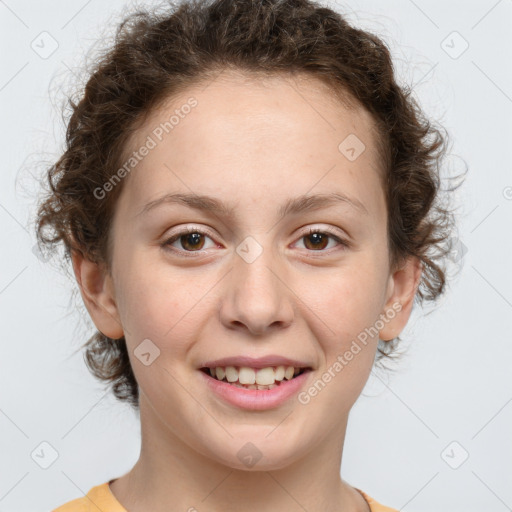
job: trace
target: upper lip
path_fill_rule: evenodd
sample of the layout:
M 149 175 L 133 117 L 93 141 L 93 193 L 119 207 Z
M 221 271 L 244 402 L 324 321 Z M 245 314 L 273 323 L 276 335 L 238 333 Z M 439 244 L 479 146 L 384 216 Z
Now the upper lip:
M 202 364 L 201 368 L 205 367 L 210 368 L 231 366 L 240 367 L 263 368 L 275 366 L 292 366 L 296 368 L 312 368 L 312 365 L 298 360 L 276 355 L 268 355 L 262 357 L 254 358 L 247 356 L 236 356 L 226 357 L 211 361 L 207 361 Z

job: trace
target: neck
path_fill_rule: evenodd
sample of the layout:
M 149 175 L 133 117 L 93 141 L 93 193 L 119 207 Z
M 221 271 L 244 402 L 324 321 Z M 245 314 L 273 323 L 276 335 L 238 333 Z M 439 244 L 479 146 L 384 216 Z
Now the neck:
M 230 467 L 202 454 L 185 443 L 155 416 L 152 408 L 141 398 L 140 405 L 142 440 L 140 457 L 130 472 L 115 480 L 109 487 L 119 502 L 130 512 L 140 512 L 150 510 L 154 512 L 166 512 L 179 511 L 196 512 L 200 510 L 231 512 L 242 510 L 249 512 L 273 511 L 277 510 L 319 512 L 366 512 L 370 509 L 360 494 L 340 478 L 340 470 L 346 422 L 300 458 L 277 469 L 258 470 L 258 462 L 252 468 L 243 470 Z

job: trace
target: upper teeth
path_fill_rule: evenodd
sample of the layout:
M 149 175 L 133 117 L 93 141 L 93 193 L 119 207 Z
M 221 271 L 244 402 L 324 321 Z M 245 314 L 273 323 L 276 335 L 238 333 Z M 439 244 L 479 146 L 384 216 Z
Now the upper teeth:
M 282 381 L 284 378 L 288 380 L 292 379 L 294 375 L 298 374 L 301 369 L 290 366 L 286 366 L 268 367 L 259 369 L 255 369 L 248 367 L 242 367 L 238 368 L 233 366 L 210 368 L 210 375 L 220 380 L 226 379 L 229 382 L 235 382 L 238 380 L 240 384 L 247 384 L 270 385 L 275 383 L 275 381 Z

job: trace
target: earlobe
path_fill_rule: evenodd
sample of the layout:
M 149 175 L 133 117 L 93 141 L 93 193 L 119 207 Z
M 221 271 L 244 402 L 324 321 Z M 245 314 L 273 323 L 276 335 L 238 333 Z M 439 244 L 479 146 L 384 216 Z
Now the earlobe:
M 85 305 L 96 327 L 100 331 L 106 336 L 113 339 L 118 339 L 122 337 L 124 333 L 120 320 L 120 316 L 115 298 L 113 282 L 111 277 L 105 269 L 104 265 L 98 264 L 91 261 L 76 251 L 72 251 L 71 255 L 74 273 Z
M 390 277 L 387 300 L 381 316 L 385 318 L 385 325 L 379 332 L 379 338 L 384 341 L 389 341 L 397 337 L 404 328 L 408 321 L 410 316 L 422 273 L 422 262 L 417 258 L 413 257 L 409 257 L 401 268 L 395 271 Z

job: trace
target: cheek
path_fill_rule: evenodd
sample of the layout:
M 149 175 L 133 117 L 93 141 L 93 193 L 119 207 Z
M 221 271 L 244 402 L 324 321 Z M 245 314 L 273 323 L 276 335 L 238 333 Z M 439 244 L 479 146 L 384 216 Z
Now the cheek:
M 381 311 L 385 280 L 379 268 L 369 263 L 365 263 L 361 258 L 361 264 L 347 267 L 329 273 L 319 279 L 314 279 L 315 285 L 303 288 L 302 296 L 307 297 L 307 305 L 313 308 L 333 331 L 344 338 L 349 334 L 353 334 L 357 331 L 373 324 Z
M 214 284 L 210 279 L 192 278 L 185 270 L 172 268 L 161 263 L 157 266 L 149 264 L 145 265 L 134 260 L 130 265 L 126 264 L 122 290 L 123 296 L 123 327 L 126 326 L 126 340 L 132 351 L 145 339 L 149 339 L 157 345 L 160 351 L 160 362 L 168 367 L 186 359 L 189 351 L 205 318 L 209 318 L 209 312 L 204 309 L 212 306 L 205 295 Z
M 352 404 L 363 388 L 373 365 L 378 341 L 378 330 L 375 330 L 375 323 L 381 312 L 385 278 L 382 268 L 361 256 L 358 264 L 351 265 L 325 276 L 320 280 L 315 280 L 316 287 L 303 288 L 304 303 L 316 314 L 307 313 L 309 326 L 315 331 L 315 336 L 322 347 L 325 369 L 333 374 L 330 399 L 341 400 L 341 403 Z M 332 366 L 337 362 L 336 368 Z
M 175 285 L 176 281 L 169 280 L 149 264 L 135 257 L 133 252 L 131 257 L 118 262 L 116 277 L 116 299 L 127 340 L 131 339 L 132 344 L 145 338 L 154 339 L 160 339 L 173 326 L 180 314 L 183 306 L 179 292 L 180 287 Z
M 320 328 L 316 334 L 325 356 L 324 371 L 325 381 L 329 381 L 329 390 L 324 396 L 323 400 L 339 409 L 340 415 L 348 411 L 362 391 L 373 366 L 378 340 L 378 331 L 373 328 L 380 312 L 381 304 L 380 298 L 381 292 L 376 285 L 377 277 L 368 273 L 360 274 L 354 272 L 330 281 L 329 292 L 317 314 L 330 329 Z

